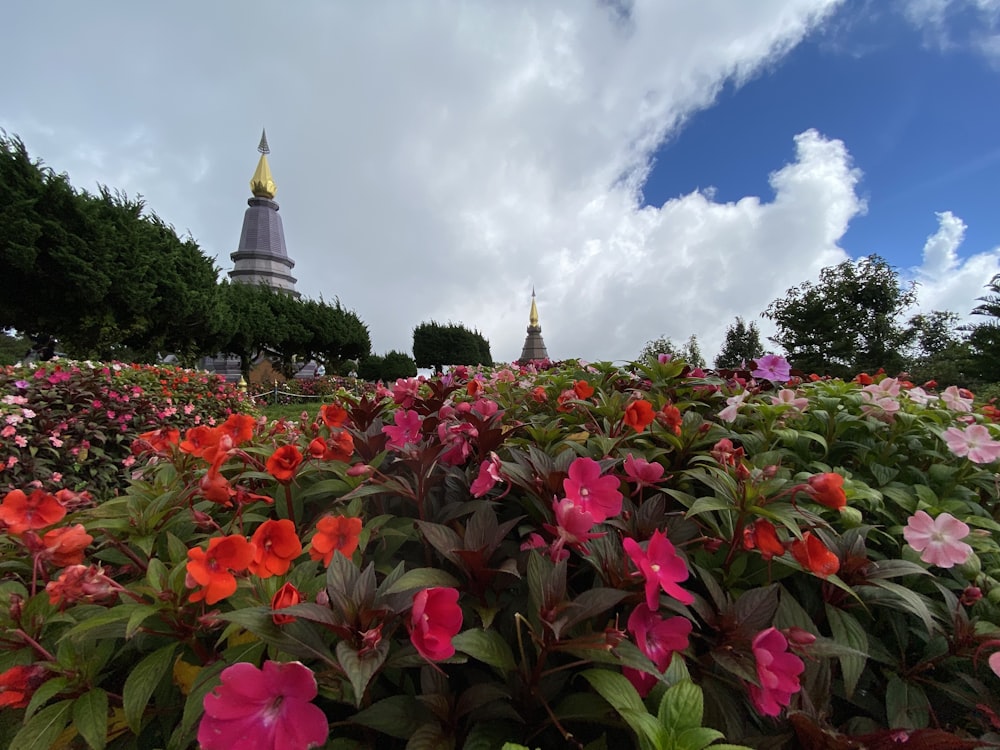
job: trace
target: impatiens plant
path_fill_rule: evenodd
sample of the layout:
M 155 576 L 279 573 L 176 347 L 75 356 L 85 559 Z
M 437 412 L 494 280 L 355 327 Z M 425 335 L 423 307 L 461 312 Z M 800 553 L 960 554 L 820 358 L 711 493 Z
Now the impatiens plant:
M 1000 425 L 967 391 L 921 387 L 880 374 L 846 382 L 796 374 L 772 354 L 742 371 L 701 372 L 669 357 L 624 367 L 575 363 L 453 371 L 445 375 L 331 392 L 297 421 L 265 421 L 235 410 L 181 425 L 170 414 L 131 433 L 119 479 L 91 489 L 82 475 L 13 476 L 0 501 L 0 746 L 50 748 L 432 748 L 733 748 L 988 747 L 1000 744 Z M 24 383 L 9 381 L 7 407 L 23 411 Z

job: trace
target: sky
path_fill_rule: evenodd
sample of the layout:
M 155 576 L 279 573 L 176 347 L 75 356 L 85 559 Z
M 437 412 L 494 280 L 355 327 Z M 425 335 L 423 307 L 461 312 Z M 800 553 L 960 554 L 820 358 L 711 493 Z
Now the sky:
M 879 253 L 919 287 L 916 311 L 951 310 L 966 318 L 1000 264 L 1000 0 L 505 0 L 268 3 L 253 1 L 157 3 L 8 0 L 0 37 L 9 65 L 0 82 L 0 128 L 23 139 L 30 153 L 86 191 L 103 185 L 144 197 L 148 207 L 214 258 L 222 279 L 232 267 L 262 127 L 268 131 L 269 159 L 298 291 L 312 299 L 338 300 L 368 324 L 374 352 L 411 351 L 413 327 L 424 321 L 460 323 L 485 335 L 498 363 L 520 356 L 533 288 L 550 357 L 621 361 L 636 358 L 647 341 L 665 336 L 680 345 L 693 333 L 710 363 L 737 315 L 756 323 L 766 338 L 774 326 L 760 314 L 790 289 L 842 261 Z

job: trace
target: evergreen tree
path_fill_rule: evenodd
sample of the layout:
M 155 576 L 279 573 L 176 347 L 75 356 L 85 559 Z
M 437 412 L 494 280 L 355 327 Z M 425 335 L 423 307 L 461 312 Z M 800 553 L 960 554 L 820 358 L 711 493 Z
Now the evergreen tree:
M 692 334 L 680 351 L 680 357 L 686 361 L 692 368 L 703 368 L 706 363 L 699 346 L 696 335 Z
M 419 324 L 413 331 L 413 354 L 417 367 L 433 369 L 436 373 L 442 371 L 445 365 L 493 365 L 488 340 L 478 331 L 469 330 L 463 325 L 453 324 L 443 325 L 432 321 Z
M 679 356 L 680 353 L 678 349 L 668 337 L 662 336 L 653 340 L 647 341 L 639 355 L 639 360 L 650 359 L 655 359 L 661 354 L 669 355 L 671 358 Z
M 761 343 L 759 331 L 755 322 L 746 323 L 742 317 L 737 316 L 734 322 L 727 328 L 723 347 L 714 363 L 716 368 L 736 369 L 745 366 L 765 353 Z
M 965 327 L 969 334 L 969 342 L 972 352 L 972 365 L 974 373 L 980 380 L 989 383 L 1000 383 L 1000 273 L 992 278 L 986 286 L 990 293 L 977 299 L 981 304 L 972 310 L 972 314 L 986 317 L 991 319 Z

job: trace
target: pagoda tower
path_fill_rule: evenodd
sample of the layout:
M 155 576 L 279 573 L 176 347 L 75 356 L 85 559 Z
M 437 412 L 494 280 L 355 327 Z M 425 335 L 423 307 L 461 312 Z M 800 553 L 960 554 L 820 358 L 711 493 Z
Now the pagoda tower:
M 266 137 L 266 131 L 262 131 L 262 135 L 258 149 L 261 155 L 250 183 L 252 196 L 248 201 L 248 208 L 245 213 L 238 249 L 230 256 L 235 265 L 228 274 L 234 283 L 264 284 L 286 292 L 296 297 L 300 296 L 295 287 L 296 280 L 290 273 L 295 263 L 288 257 L 281 218 L 278 214 L 279 204 L 273 200 L 277 190 L 266 156 L 270 152 Z
M 523 365 L 535 360 L 543 360 L 548 359 L 547 349 L 541 335 L 541 330 L 535 298 L 535 291 L 533 287 L 526 339 L 518 363 Z

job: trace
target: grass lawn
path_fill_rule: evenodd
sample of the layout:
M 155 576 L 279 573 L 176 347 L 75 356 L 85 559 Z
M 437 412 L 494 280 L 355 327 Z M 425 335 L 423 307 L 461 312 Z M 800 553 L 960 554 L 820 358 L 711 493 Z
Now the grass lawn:
M 298 403 L 286 404 L 266 405 L 259 407 L 262 413 L 270 420 L 277 420 L 282 418 L 294 420 L 298 420 L 303 411 L 305 411 L 312 416 L 316 416 L 323 401 L 319 399 L 315 399 L 308 403 Z

